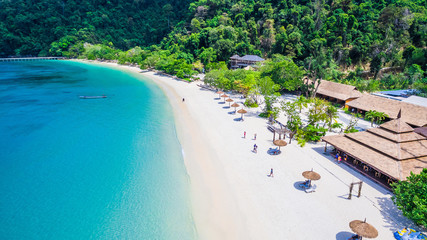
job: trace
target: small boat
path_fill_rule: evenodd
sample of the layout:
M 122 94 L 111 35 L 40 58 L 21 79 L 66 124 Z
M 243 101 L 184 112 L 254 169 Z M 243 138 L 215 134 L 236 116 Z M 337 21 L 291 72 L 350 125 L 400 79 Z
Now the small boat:
M 84 99 L 96 99 L 103 98 L 107 98 L 107 96 L 106 95 L 102 95 L 100 96 L 79 96 L 79 98 Z

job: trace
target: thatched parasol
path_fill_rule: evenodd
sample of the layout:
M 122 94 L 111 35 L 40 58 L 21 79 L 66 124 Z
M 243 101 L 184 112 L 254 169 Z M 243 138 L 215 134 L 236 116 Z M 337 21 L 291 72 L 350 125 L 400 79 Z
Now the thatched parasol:
M 288 145 L 286 144 L 288 143 L 284 140 L 280 139 L 273 141 L 274 145 L 279 146 L 279 151 L 280 149 L 280 147 Z
M 225 104 L 225 99 L 230 96 L 227 95 L 225 94 L 224 94 L 219 97 L 223 97 L 224 98 L 224 102 Z
M 306 178 L 306 179 L 313 180 L 319 180 L 321 178 L 320 174 L 317 173 L 313 171 L 313 169 L 310 171 L 304 171 L 302 174 L 302 176 Z
M 356 220 L 350 222 L 349 225 L 352 231 L 354 232 L 358 235 L 362 237 L 369 238 L 376 238 L 378 235 L 378 231 L 371 225 L 367 223 L 366 222 L 366 218 L 364 221 Z
M 241 119 L 242 121 L 243 119 L 243 114 L 247 113 L 247 111 L 242 108 L 243 109 L 241 109 L 236 112 L 242 114 Z
M 234 103 L 230 106 L 235 108 L 234 115 L 236 113 L 237 109 L 237 107 L 241 106 L 240 105 L 236 103 Z
M 221 94 L 225 93 L 221 91 L 217 91 L 216 94 L 219 94 L 219 99 L 221 96 Z
M 229 102 L 229 108 L 231 103 L 231 102 L 235 101 L 230 98 L 225 101 L 228 102 Z

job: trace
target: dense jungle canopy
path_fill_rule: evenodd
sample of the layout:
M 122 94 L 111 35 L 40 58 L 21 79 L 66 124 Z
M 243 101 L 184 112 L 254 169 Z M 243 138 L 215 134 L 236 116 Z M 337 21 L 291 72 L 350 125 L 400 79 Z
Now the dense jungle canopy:
M 426 68 L 427 56 L 427 16 L 425 0 L 242 0 L 126 0 L 96 0 L 86 1 L 64 0 L 0 0 L 0 57 L 25 55 L 82 57 L 92 59 L 111 59 L 153 67 L 175 74 L 181 70 L 181 76 L 191 76 L 191 71 L 217 69 L 221 62 L 228 63 L 230 56 L 252 54 L 275 60 L 275 55 L 283 56 L 304 70 L 307 76 L 344 82 L 356 85 L 363 90 L 383 88 L 398 89 L 410 87 L 427 90 Z M 362 79 L 381 79 L 383 83 L 377 81 L 363 82 Z

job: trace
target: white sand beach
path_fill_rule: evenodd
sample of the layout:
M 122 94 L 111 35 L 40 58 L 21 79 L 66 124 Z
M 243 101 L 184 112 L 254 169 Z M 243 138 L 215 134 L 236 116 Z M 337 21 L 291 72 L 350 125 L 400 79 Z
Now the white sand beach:
M 275 147 L 272 142 L 273 134 L 267 130 L 267 120 L 259 117 L 260 109 L 249 109 L 244 121 L 235 121 L 241 114 L 230 114 L 235 108 L 228 108 L 228 103 L 223 104 L 223 99 L 218 100 L 218 95 L 211 91 L 196 86 L 202 82 L 187 83 L 152 72 L 143 72 L 142 75 L 159 85 L 167 95 L 173 108 L 180 142 L 184 151 L 184 159 L 191 184 L 191 197 L 196 228 L 199 239 L 346 239 L 352 235 L 349 222 L 357 219 L 361 220 L 365 219 L 379 231 L 378 239 L 393 239 L 393 232 L 407 226 L 412 226 L 409 221 L 401 215 L 390 199 L 390 192 L 343 164 L 337 164 L 330 154 L 323 154 L 324 143 L 308 144 L 303 148 L 299 147 L 295 141 L 282 148 L 282 154 L 274 156 L 267 154 L 269 147 Z M 315 193 L 305 193 L 297 185 L 304 180 L 301 172 L 312 169 L 321 175 L 321 180 L 312 182 L 318 186 Z M 347 199 L 350 182 L 364 181 L 361 198 L 354 196 L 351 200 Z M 142 72 L 139 68 L 108 64 L 133 71 Z M 238 104 L 242 105 L 242 100 L 235 96 L 231 96 Z M 258 144 L 258 153 L 251 152 L 254 144 Z M 274 177 L 269 177 L 270 168 L 274 168 Z M 284 122 L 283 114 L 278 120 Z M 247 138 L 242 138 L 245 130 Z M 257 138 L 252 140 L 256 132 Z

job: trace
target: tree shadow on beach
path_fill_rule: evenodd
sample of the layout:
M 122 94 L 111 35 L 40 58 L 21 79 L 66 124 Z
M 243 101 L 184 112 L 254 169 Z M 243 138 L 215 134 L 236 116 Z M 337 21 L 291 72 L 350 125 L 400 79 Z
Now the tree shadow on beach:
M 380 185 L 357 171 L 344 163 L 338 164 L 341 168 L 345 170 L 351 174 L 357 179 L 359 179 L 365 183 L 363 184 L 367 184 L 378 191 L 383 194 L 389 194 L 392 192 L 391 191 Z M 324 146 L 320 146 L 318 147 L 313 147 L 312 149 L 321 155 L 322 155 L 328 160 L 335 164 L 337 164 L 335 158 L 330 153 L 330 151 L 324 152 Z M 350 185 L 350 182 L 345 182 L 345 184 Z
M 336 240 L 346 240 L 354 235 L 354 233 L 346 231 L 342 231 L 336 234 Z
M 391 198 L 387 197 L 382 197 L 378 198 L 375 199 L 377 199 L 379 208 L 382 215 L 384 219 L 384 227 L 387 227 L 390 231 L 394 232 L 400 230 L 404 227 L 409 227 L 414 229 L 418 229 L 416 225 L 410 220 L 408 218 L 404 217 L 402 213 L 396 206 L 393 202 Z

